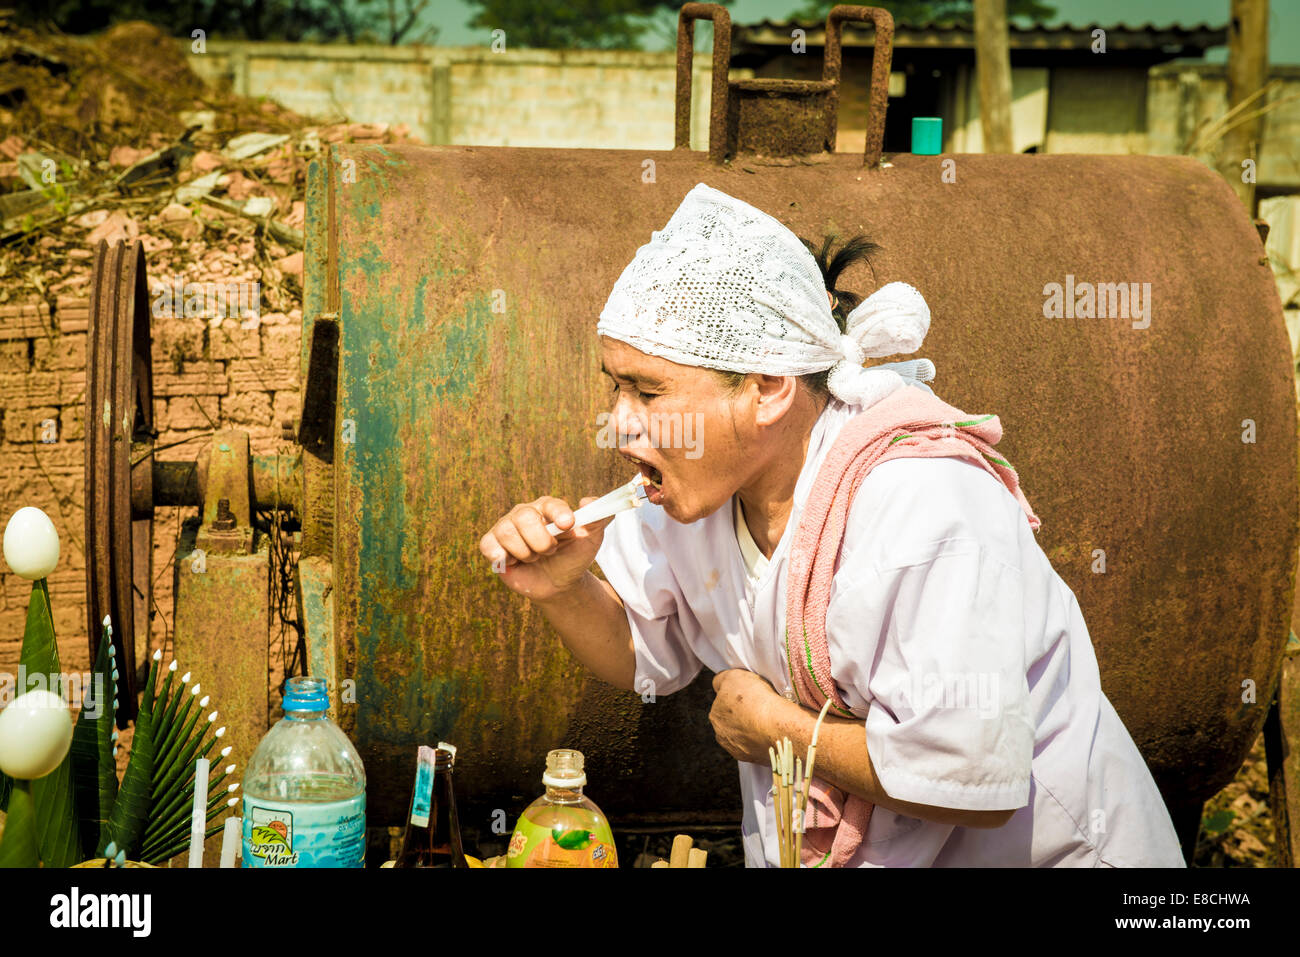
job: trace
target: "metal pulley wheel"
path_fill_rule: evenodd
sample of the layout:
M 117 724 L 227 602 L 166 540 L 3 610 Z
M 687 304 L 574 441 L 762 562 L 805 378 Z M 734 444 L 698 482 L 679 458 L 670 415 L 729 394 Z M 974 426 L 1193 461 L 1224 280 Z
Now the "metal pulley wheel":
M 153 404 L 149 303 L 143 247 L 139 242 L 108 245 L 102 240 L 95 251 L 87 342 L 85 426 L 85 531 L 88 631 L 92 662 L 98 649 L 104 616 L 110 616 L 119 667 L 118 726 L 123 727 L 135 717 L 137 686 L 135 647 L 138 640 L 148 644 L 152 595 L 153 504 L 152 500 Z

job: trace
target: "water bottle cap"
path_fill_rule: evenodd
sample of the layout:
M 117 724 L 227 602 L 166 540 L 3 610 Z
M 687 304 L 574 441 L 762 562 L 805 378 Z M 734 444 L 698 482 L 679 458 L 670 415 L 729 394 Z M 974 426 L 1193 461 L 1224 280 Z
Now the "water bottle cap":
M 570 749 L 557 749 L 548 752 L 546 770 L 543 775 L 543 782 L 546 786 L 560 788 L 575 788 L 586 785 L 586 776 L 584 770 L 584 758 L 581 752 Z
M 301 712 L 319 712 L 328 711 L 329 701 L 325 680 L 306 677 L 293 677 L 288 679 L 282 705 L 283 711 L 287 714 Z

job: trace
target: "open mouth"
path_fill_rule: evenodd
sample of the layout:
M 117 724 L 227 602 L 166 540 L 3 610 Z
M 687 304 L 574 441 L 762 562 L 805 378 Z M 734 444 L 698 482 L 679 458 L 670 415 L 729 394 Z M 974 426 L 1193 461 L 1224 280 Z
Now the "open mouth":
M 654 504 L 660 504 L 663 498 L 663 477 L 661 472 L 655 467 L 631 454 L 624 452 L 623 454 L 637 466 L 641 475 L 649 485 L 648 498 Z

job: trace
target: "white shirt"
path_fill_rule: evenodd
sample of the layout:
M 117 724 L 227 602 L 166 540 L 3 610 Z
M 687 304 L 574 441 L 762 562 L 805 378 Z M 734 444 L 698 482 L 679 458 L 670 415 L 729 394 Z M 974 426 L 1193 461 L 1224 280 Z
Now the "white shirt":
M 832 586 L 826 624 L 832 674 L 848 707 L 864 722 L 868 751 L 884 791 L 898 800 L 959 809 L 1017 810 L 1005 826 L 993 829 L 964 828 L 904 816 L 877 805 L 853 866 L 1185 866 L 1172 822 L 1141 755 L 1101 689 L 1095 654 L 1075 596 L 1052 568 L 1016 500 L 1000 481 L 975 464 L 957 458 L 912 458 L 885 462 L 872 470 L 856 492 Z M 636 653 L 636 687 L 667 695 L 688 685 L 701 670 L 745 669 L 764 677 L 780 693 L 795 701 L 784 649 L 787 560 L 791 542 L 817 470 L 846 420 L 862 410 L 832 399 L 811 432 L 808 453 L 796 484 L 792 514 L 771 558 L 762 561 L 734 504 L 686 526 L 652 505 L 622 513 L 607 528 L 596 561 L 625 606 Z M 746 866 L 776 866 L 778 859 L 769 765 L 739 762 Z

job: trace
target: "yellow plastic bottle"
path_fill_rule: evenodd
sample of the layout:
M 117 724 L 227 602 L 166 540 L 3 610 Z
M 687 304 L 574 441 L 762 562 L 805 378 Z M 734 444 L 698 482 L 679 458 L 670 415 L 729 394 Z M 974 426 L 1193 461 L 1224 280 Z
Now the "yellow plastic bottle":
M 570 749 L 559 749 L 548 752 L 546 770 L 542 777 L 547 792 L 535 801 L 521 814 L 510 842 L 505 861 L 507 867 L 570 867 L 617 868 L 617 854 L 608 821 L 595 803 L 582 794 L 586 779 L 582 752 Z

